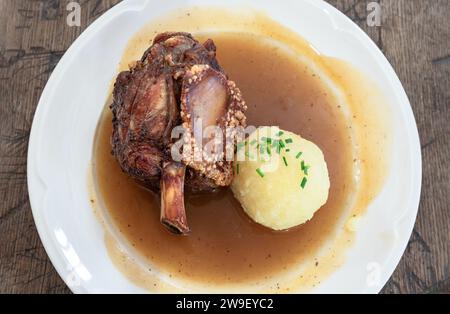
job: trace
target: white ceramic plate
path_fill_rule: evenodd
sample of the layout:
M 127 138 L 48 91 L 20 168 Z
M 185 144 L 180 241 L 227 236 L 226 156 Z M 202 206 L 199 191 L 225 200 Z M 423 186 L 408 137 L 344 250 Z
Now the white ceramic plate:
M 61 60 L 48 81 L 37 108 L 31 133 L 28 156 L 28 182 L 30 199 L 34 217 L 40 237 L 51 260 L 60 275 L 74 292 L 81 293 L 106 292 L 145 292 L 125 278 L 114 266 L 108 256 L 105 246 L 103 228 L 96 218 L 90 206 L 86 178 L 92 155 L 92 144 L 97 123 L 106 99 L 110 82 L 116 74 L 116 68 L 122 52 L 131 36 L 152 19 L 176 8 L 200 4 L 219 5 L 234 7 L 243 5 L 263 11 L 282 24 L 296 31 L 322 53 L 348 61 L 360 69 L 371 74 L 393 106 L 392 111 L 396 123 L 393 129 L 394 148 L 391 172 L 383 190 L 362 219 L 355 244 L 349 250 L 345 264 L 311 292 L 327 293 L 331 292 L 374 293 L 379 291 L 392 274 L 404 251 L 413 228 L 418 208 L 421 180 L 421 153 L 417 129 L 409 102 L 400 82 L 389 63 L 373 42 L 351 21 L 336 9 L 324 2 L 315 0 L 285 1 L 281 7 L 274 1 L 213 1 L 209 0 L 181 1 L 131 0 L 122 2 L 108 11 L 90 26 L 75 42 Z M 374 272 L 378 280 L 370 285 L 367 281 L 368 272 Z

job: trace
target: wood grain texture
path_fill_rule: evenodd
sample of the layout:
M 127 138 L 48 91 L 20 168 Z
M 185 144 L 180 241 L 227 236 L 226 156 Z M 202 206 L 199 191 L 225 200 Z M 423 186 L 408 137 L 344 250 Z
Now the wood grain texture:
M 418 125 L 422 144 L 423 168 L 423 186 L 419 213 L 415 228 L 407 249 L 398 267 L 382 292 L 387 293 L 450 293 L 450 75 L 450 0 L 378 0 L 382 7 L 382 27 L 368 27 L 366 21 L 368 0 L 328 0 L 331 4 L 346 14 L 362 28 L 382 50 L 397 72 L 410 99 Z M 70 291 L 59 277 L 48 258 L 39 239 L 32 216 L 27 193 L 26 171 L 28 138 L 33 117 L 39 97 L 50 74 L 66 50 L 88 25 L 120 0 L 80 0 L 82 16 L 82 27 L 68 27 L 66 23 L 67 12 L 65 8 L 68 1 L 52 0 L 0 0 L 0 267 L 0 293 L 69 293 Z

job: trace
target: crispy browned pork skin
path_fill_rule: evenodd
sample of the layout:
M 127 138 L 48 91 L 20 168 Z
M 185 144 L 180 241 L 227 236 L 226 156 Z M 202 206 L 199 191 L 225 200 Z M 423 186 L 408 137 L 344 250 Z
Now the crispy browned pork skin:
M 114 87 L 112 108 L 113 118 L 112 151 L 123 171 L 131 176 L 144 186 L 161 194 L 161 221 L 172 233 L 185 234 L 189 232 L 184 205 L 184 187 L 194 192 L 211 191 L 230 184 L 233 178 L 232 163 L 224 160 L 223 155 L 229 147 L 224 147 L 222 152 L 211 151 L 208 155 L 199 149 L 198 137 L 194 133 L 194 122 L 201 118 L 203 129 L 212 125 L 220 126 L 224 133 L 226 127 L 246 126 L 245 115 L 246 106 L 239 90 L 233 82 L 229 80 L 216 59 L 216 48 L 212 40 L 208 40 L 202 45 L 187 33 L 163 33 L 156 36 L 151 47 L 145 52 L 141 60 L 132 65 L 129 70 L 119 74 Z M 171 138 L 172 129 L 180 124 L 186 132 L 185 142 L 192 154 L 183 151 L 182 158 L 177 162 L 172 159 L 171 148 L 176 140 Z M 195 154 L 200 154 L 203 158 L 193 158 Z

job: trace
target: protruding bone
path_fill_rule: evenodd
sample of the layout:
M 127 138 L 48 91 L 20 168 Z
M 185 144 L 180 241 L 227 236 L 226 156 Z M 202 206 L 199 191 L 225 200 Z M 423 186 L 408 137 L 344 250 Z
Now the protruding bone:
M 184 181 L 186 166 L 177 162 L 169 162 L 164 164 L 161 179 L 161 222 L 171 233 L 185 235 L 191 231 L 188 226 L 184 204 Z

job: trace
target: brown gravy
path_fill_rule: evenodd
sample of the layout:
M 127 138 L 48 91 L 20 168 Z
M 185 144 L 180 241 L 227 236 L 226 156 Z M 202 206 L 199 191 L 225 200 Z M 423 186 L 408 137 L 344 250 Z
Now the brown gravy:
M 314 259 L 325 243 L 334 236 L 339 223 L 345 215 L 349 199 L 354 191 L 353 170 L 354 159 L 351 135 L 344 115 L 335 98 L 318 76 L 292 54 L 258 36 L 233 33 L 215 33 L 212 37 L 217 45 L 219 61 L 231 79 L 235 81 L 241 90 L 249 107 L 247 114 L 248 123 L 256 126 L 267 125 L 277 125 L 284 129 L 294 132 L 315 143 L 323 150 L 329 169 L 331 184 L 328 202 L 316 214 L 310 222 L 287 232 L 274 232 L 252 222 L 244 213 L 230 191 L 226 189 L 214 194 L 186 195 L 186 204 L 188 219 L 192 232 L 188 237 L 171 236 L 159 223 L 159 196 L 142 188 L 121 171 L 114 157 L 110 154 L 111 114 L 107 109 L 99 125 L 95 148 L 94 165 L 94 176 L 99 194 L 115 225 L 136 250 L 145 258 L 151 268 L 163 271 L 170 277 L 187 279 L 199 282 L 222 284 L 263 280 L 289 270 L 300 262 Z

